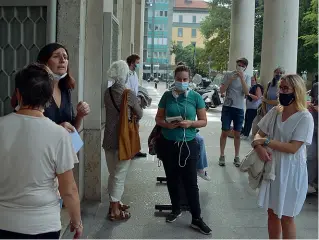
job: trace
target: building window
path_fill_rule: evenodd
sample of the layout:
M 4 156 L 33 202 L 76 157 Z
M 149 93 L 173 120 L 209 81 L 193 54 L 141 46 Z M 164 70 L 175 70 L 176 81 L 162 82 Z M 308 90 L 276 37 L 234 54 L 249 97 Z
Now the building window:
M 196 23 L 196 16 L 192 16 L 192 22 L 195 23 Z
M 177 45 L 179 46 L 183 46 L 183 41 L 177 41 Z
M 158 52 L 153 52 L 153 58 L 158 58 Z
M 165 29 L 165 24 L 155 24 L 154 26 L 154 30 L 157 31 L 164 31 Z
M 183 21 L 183 15 L 179 15 L 179 22 L 182 23 Z
M 192 29 L 191 35 L 194 39 L 195 38 L 197 33 L 197 29 Z
M 183 28 L 178 28 L 178 37 L 183 37 Z
M 160 16 L 160 11 L 155 11 L 155 16 L 158 17 Z
M 166 17 L 168 16 L 168 11 L 164 11 L 165 18 Z
M 147 51 L 147 57 L 150 58 L 152 57 L 151 51 Z
M 162 11 L 160 11 L 160 16 L 164 16 L 164 12 Z
M 192 45 L 196 47 L 196 42 L 191 42 L 191 46 Z
M 153 17 L 153 12 L 151 8 L 149 8 L 148 11 L 148 17 Z
M 152 38 L 150 36 L 147 40 L 147 44 L 150 44 L 148 45 L 152 44 Z
M 152 24 L 149 23 L 148 26 L 148 31 L 151 31 L 152 29 Z

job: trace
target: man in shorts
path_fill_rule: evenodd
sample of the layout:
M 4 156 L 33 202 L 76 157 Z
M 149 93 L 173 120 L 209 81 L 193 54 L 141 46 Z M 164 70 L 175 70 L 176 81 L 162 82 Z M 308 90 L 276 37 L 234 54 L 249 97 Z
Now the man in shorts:
M 239 168 L 240 164 L 239 152 L 240 148 L 240 135 L 242 128 L 244 117 L 245 96 L 248 96 L 251 83 L 250 76 L 244 73 L 248 65 L 248 60 L 245 58 L 240 58 L 236 60 L 236 71 L 226 73 L 220 88 L 221 95 L 225 93 L 225 98 L 222 110 L 221 123 L 222 121 L 222 132 L 220 138 L 220 151 L 219 166 L 225 166 L 225 157 L 224 152 L 228 135 L 231 128 L 231 124 L 233 121 L 234 140 L 235 154 L 234 161 L 234 165 Z

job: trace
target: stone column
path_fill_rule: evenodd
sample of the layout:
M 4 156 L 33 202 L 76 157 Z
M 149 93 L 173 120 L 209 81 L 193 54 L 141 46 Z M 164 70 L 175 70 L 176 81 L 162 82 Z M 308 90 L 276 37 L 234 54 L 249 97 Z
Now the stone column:
M 254 42 L 254 30 L 255 8 L 255 0 L 232 0 L 231 19 L 231 31 L 230 38 L 229 59 L 228 70 L 235 70 L 236 66 L 236 59 L 242 57 L 248 58 L 249 63 L 246 72 L 251 76 L 253 72 L 253 64 Z M 266 0 L 271 1 L 273 0 Z
M 86 12 L 86 0 L 60 0 L 58 5 L 57 12 L 57 41 L 66 47 L 68 51 L 69 55 L 69 60 L 70 70 L 72 74 L 76 81 L 76 87 L 72 94 L 72 101 L 75 109 L 77 103 L 83 99 L 84 71 L 85 24 Z M 76 164 L 74 170 L 74 175 L 79 191 L 80 198 L 82 199 L 84 192 L 84 152 L 82 147 L 78 155 L 79 159 L 79 164 Z M 80 134 L 83 140 L 83 133 L 80 129 Z
M 143 52 L 144 32 L 144 20 L 145 4 L 145 0 L 136 0 L 135 5 L 135 28 L 134 41 L 134 45 L 135 53 L 137 53 L 140 57 L 140 67 L 138 71 L 138 73 L 139 83 L 142 84 L 143 68 Z
M 122 45 L 122 50 L 121 55 L 123 60 L 124 60 L 135 51 L 134 46 L 134 42 L 135 22 L 135 0 L 123 0 L 123 12 L 121 24 L 122 35 L 121 40 L 122 38 L 121 47 Z
M 261 71 L 260 78 L 265 86 L 273 77 L 273 72 L 276 67 L 279 66 L 283 67 L 286 71 L 286 73 L 296 73 L 297 63 L 298 37 L 298 29 L 299 7 L 299 0 L 268 0 L 264 2 L 264 18 L 261 63 Z
M 101 140 L 101 100 L 102 96 L 101 92 L 103 67 L 102 63 L 103 51 L 103 0 L 95 0 L 93 1 L 87 1 L 86 35 L 85 48 L 85 62 L 84 69 L 85 73 L 84 84 L 84 100 L 90 103 L 91 113 L 84 119 L 84 152 L 85 158 L 84 189 L 84 198 L 91 200 L 96 200 L 101 201 L 102 193 L 102 184 L 103 182 L 101 174 L 101 159 L 102 155 Z

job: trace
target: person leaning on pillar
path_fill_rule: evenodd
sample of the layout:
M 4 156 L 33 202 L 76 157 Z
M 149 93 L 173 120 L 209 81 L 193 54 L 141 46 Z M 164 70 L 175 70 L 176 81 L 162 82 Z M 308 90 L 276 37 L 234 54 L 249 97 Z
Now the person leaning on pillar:
M 131 89 L 136 95 L 137 97 L 138 91 L 139 82 L 138 77 L 136 71 L 136 69 L 139 69 L 140 65 L 140 59 L 139 55 L 135 54 L 131 54 L 133 55 L 128 56 L 126 60 L 129 67 L 129 75 L 128 80 L 126 84 L 127 88 Z M 146 157 L 148 155 L 145 153 L 140 152 L 136 154 L 134 158 Z

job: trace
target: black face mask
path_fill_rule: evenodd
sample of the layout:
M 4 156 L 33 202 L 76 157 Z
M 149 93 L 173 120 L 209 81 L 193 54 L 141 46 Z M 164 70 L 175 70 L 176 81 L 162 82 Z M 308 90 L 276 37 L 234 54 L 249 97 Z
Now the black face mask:
M 281 93 L 279 95 L 279 101 L 282 106 L 288 106 L 294 102 L 295 98 L 295 97 L 294 93 L 285 94 Z

